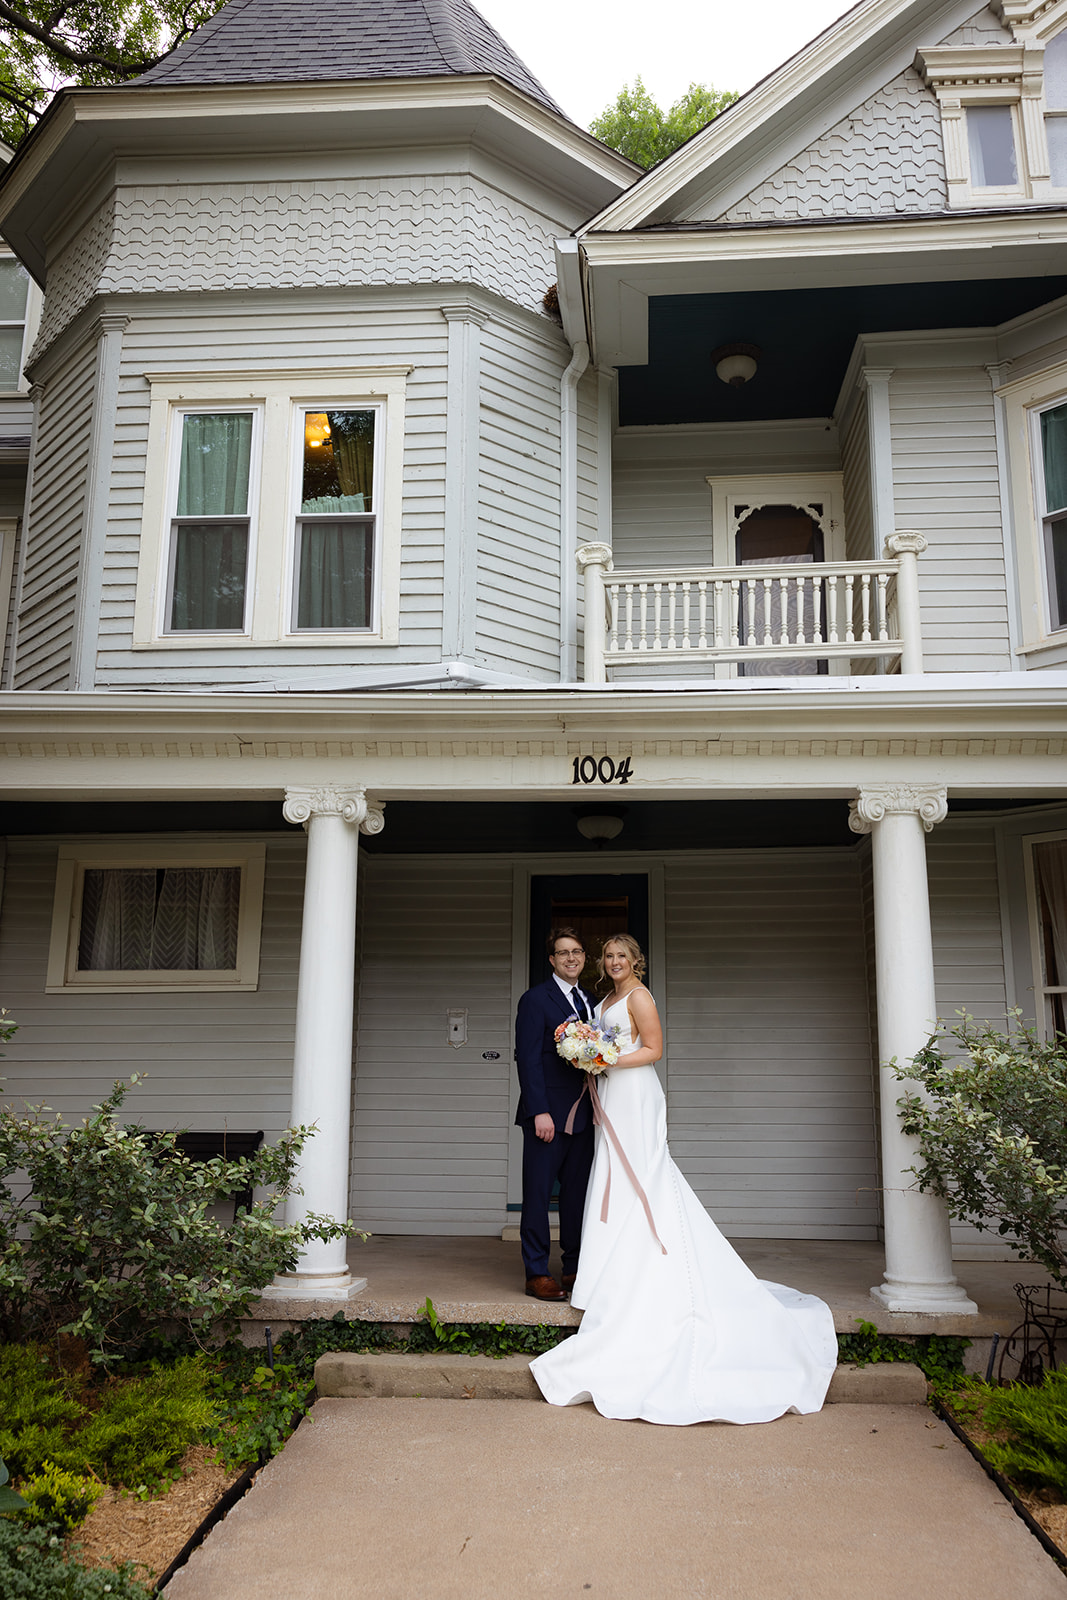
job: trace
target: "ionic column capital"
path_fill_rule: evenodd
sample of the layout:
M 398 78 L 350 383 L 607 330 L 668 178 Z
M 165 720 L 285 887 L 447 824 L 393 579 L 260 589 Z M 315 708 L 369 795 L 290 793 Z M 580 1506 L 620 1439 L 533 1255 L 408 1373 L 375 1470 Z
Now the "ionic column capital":
M 580 546 L 576 552 L 576 559 L 579 570 L 583 572 L 592 567 L 599 567 L 606 571 L 611 570 L 612 564 L 612 548 L 609 544 L 602 542 L 592 542 Z
M 921 532 L 903 530 L 889 535 L 885 542 L 886 553 L 888 558 L 905 554 L 921 555 L 928 549 L 928 542 L 926 538 Z
M 384 802 L 369 801 L 364 787 L 343 789 L 330 786 L 286 787 L 283 815 L 287 821 L 307 826 L 312 818 L 318 816 L 340 816 L 344 821 L 358 826 L 360 831 L 369 835 L 379 834 L 384 829 Z
M 947 790 L 945 786 L 896 784 L 864 787 L 856 799 L 850 802 L 849 825 L 852 831 L 861 834 L 871 833 L 874 825 L 889 815 L 909 814 L 918 816 L 925 832 L 929 832 L 947 816 Z

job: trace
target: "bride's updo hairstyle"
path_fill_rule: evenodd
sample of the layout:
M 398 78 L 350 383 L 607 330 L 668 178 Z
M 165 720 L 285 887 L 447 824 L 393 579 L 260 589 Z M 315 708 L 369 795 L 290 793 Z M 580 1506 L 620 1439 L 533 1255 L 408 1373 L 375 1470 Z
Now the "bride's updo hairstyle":
M 609 944 L 617 944 L 622 947 L 630 959 L 634 976 L 642 981 L 647 968 L 646 960 L 637 941 L 626 932 L 610 935 L 602 941 L 601 954 L 597 962 L 597 970 L 601 979 L 606 978 L 604 952 Z

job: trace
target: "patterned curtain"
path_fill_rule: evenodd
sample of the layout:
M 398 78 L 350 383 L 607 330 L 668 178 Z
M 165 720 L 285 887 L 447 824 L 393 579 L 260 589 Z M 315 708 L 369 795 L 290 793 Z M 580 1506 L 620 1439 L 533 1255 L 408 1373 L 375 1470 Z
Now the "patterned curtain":
M 239 867 L 196 867 L 192 868 L 90 869 L 85 870 L 78 968 L 85 971 L 153 971 L 234 970 L 236 966 L 241 872 Z

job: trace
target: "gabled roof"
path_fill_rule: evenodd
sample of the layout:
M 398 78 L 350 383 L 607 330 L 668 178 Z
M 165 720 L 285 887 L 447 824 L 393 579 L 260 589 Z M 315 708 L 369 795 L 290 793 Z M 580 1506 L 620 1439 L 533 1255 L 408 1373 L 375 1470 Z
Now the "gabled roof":
M 913 63 L 918 49 L 937 44 L 983 8 L 983 0 L 859 0 L 843 16 L 732 105 L 581 229 L 579 233 L 627 231 L 721 214 L 753 188 L 828 132 L 836 123 Z
M 184 87 L 231 84 L 326 82 L 481 75 L 496 76 L 560 116 L 563 112 L 505 42 L 467 0 L 337 0 L 333 5 L 315 6 L 304 0 L 230 0 L 228 4 L 165 59 L 133 82 L 132 87 Z

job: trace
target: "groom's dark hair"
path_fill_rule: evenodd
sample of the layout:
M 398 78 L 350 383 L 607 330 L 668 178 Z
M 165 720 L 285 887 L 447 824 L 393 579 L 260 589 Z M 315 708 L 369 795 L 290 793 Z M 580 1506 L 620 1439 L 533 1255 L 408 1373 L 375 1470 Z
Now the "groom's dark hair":
M 548 956 L 554 956 L 556 952 L 556 944 L 560 939 L 569 938 L 575 941 L 584 949 L 584 944 L 581 934 L 570 925 L 551 929 L 546 942 L 546 948 Z

